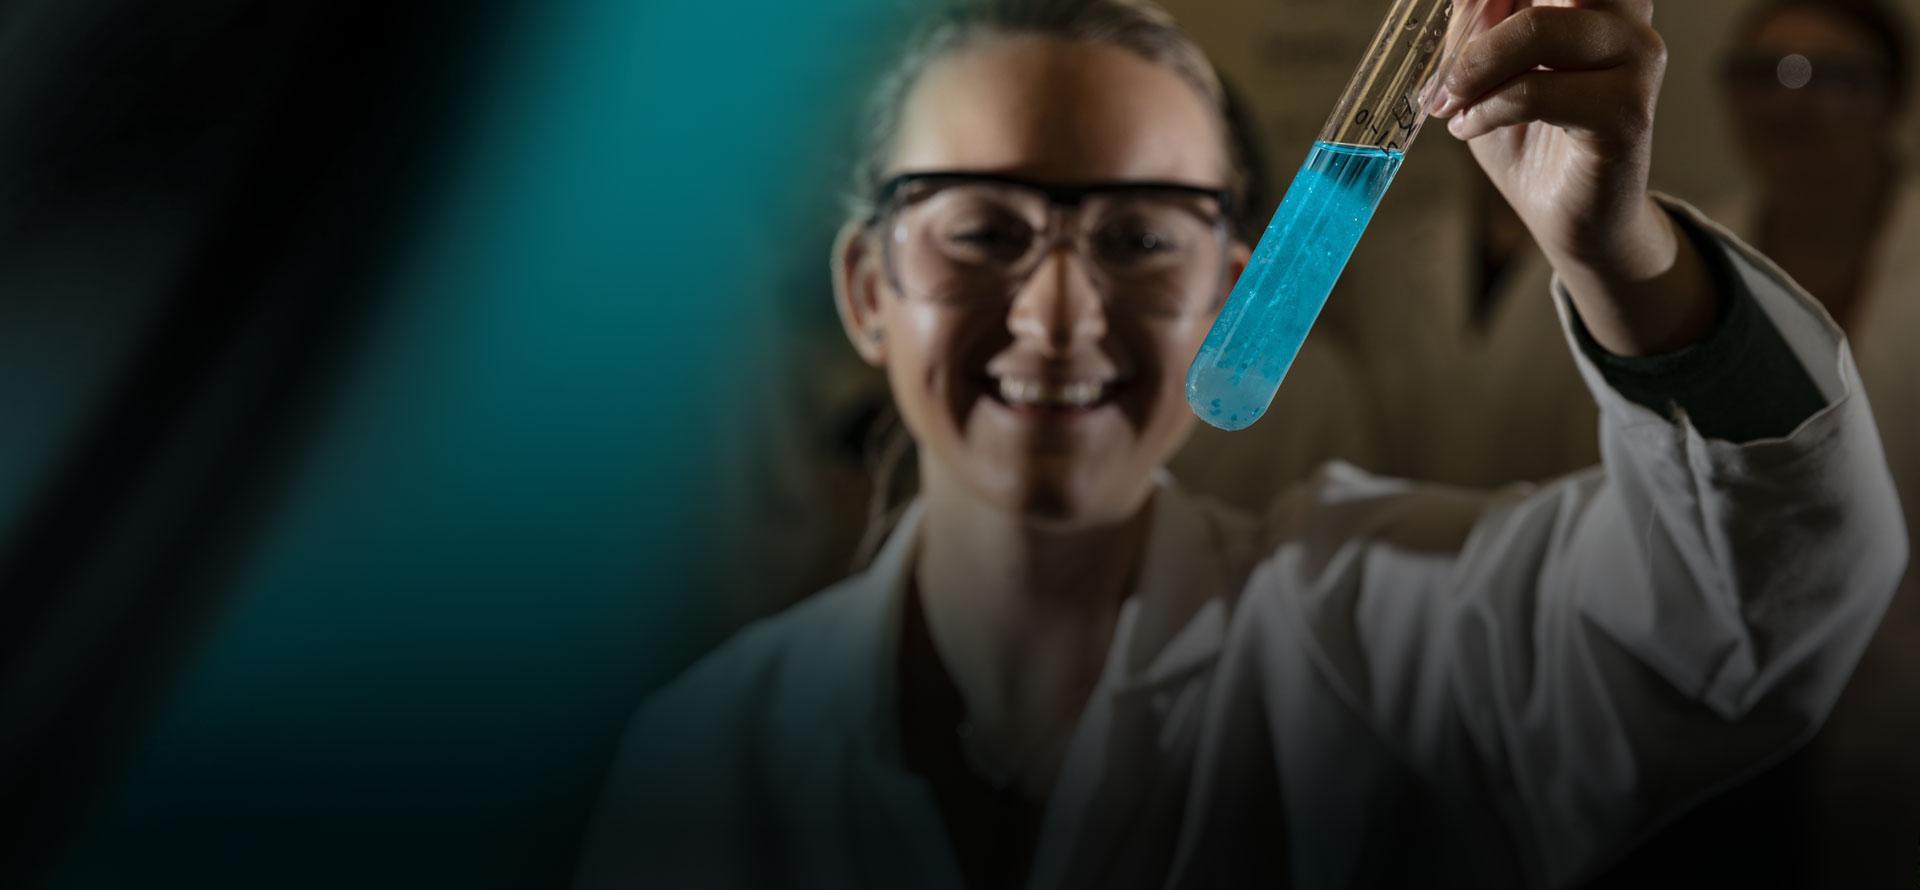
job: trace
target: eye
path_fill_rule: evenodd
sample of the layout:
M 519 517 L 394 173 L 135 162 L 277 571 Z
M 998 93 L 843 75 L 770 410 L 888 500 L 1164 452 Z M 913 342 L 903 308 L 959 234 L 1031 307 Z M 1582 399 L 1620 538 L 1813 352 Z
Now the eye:
M 977 261 L 1011 262 L 1026 254 L 1034 238 L 1033 228 L 1017 218 L 1001 216 L 964 217 L 952 220 L 945 226 L 942 240 L 948 251 L 956 256 Z
M 1154 263 L 1181 252 L 1185 246 L 1183 237 L 1173 226 L 1157 225 L 1144 217 L 1110 221 L 1095 232 L 1094 245 L 1103 261 L 1121 267 Z
M 976 245 L 1002 245 L 1023 242 L 1030 239 L 1032 233 L 1028 227 L 1016 223 L 998 222 L 984 222 L 963 225 L 949 232 L 948 239 L 962 243 Z

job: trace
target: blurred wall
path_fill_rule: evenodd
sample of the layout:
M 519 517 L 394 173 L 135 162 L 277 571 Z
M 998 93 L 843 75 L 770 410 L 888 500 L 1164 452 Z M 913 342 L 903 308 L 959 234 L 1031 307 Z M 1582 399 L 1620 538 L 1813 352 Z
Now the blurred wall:
M 1285 175 L 1302 159 L 1389 5 L 1388 0 L 1166 0 L 1165 4 L 1207 49 L 1225 76 L 1236 83 L 1257 109 L 1276 174 Z M 1691 199 L 1709 200 L 1740 187 L 1738 166 L 1726 162 L 1732 146 L 1713 73 L 1730 31 L 1748 4 L 1745 0 L 1669 0 L 1656 4 L 1656 24 L 1669 45 L 1670 59 L 1656 138 L 1656 186 Z M 1397 187 L 1395 192 L 1419 191 L 1419 201 L 1403 200 L 1396 208 L 1403 214 L 1424 212 L 1451 193 L 1447 187 L 1423 181 L 1416 189 Z M 1920 0 L 1890 0 L 1907 15 L 1910 30 L 1920 19 Z M 1435 144 L 1453 142 L 1443 134 L 1429 133 L 1415 157 L 1433 153 Z M 1908 146 L 1920 146 L 1920 114 L 1907 121 Z

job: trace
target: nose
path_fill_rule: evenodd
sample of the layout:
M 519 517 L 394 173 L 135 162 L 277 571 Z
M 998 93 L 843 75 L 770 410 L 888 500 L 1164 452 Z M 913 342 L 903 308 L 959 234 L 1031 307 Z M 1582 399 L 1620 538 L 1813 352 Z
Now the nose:
M 1101 341 L 1107 334 L 1106 304 L 1072 245 L 1058 244 L 1046 254 L 1018 292 L 1010 308 L 1008 326 L 1015 338 L 1034 344 L 1049 358 L 1064 357 L 1080 344 Z

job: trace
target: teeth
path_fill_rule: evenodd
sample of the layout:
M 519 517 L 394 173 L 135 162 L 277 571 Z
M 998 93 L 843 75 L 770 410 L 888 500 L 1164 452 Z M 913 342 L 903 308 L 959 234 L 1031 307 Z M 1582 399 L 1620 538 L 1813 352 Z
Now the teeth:
M 1009 403 L 1018 405 L 1027 404 L 1033 404 L 1039 402 L 1043 387 L 1039 382 L 1001 378 L 999 382 L 1002 398 Z
M 1006 378 L 999 378 L 1001 398 L 1011 404 L 1022 405 L 1056 406 L 1080 408 L 1090 406 L 1099 400 L 1104 390 L 1104 384 L 1097 382 L 1078 382 L 1050 385 L 1041 381 Z
M 1072 406 L 1083 407 L 1091 404 L 1100 396 L 1101 386 L 1096 383 L 1084 382 L 1069 384 L 1061 388 L 1058 400 Z

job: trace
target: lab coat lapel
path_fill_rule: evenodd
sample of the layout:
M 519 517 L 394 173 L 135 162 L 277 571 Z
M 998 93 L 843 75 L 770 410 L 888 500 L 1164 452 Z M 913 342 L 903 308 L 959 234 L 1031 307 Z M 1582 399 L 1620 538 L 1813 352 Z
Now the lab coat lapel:
M 1030 886 L 1036 890 L 1072 887 L 1118 887 L 1143 879 L 1156 885 L 1171 861 L 1178 833 L 1178 806 L 1185 793 L 1205 687 L 1204 676 L 1225 643 L 1226 620 L 1219 566 L 1223 551 L 1203 509 L 1163 478 L 1156 493 L 1145 558 L 1134 590 L 1123 609 L 1101 678 L 1083 713 L 1048 804 Z
M 858 861 L 862 886 L 879 889 L 911 886 L 928 890 L 965 890 L 942 819 L 926 781 L 905 767 L 899 732 L 897 655 L 904 603 L 923 510 L 918 501 L 909 507 L 869 569 L 860 578 L 861 614 L 869 620 L 847 642 L 850 658 L 840 686 L 845 692 L 845 712 L 853 743 L 848 811 L 856 821 L 849 833 L 853 847 L 848 854 Z
M 1175 488 L 1163 474 L 1155 494 L 1147 550 L 1135 588 L 1123 608 L 1100 680 L 1080 719 L 1049 800 L 1029 887 L 1040 888 L 1111 886 L 1144 876 L 1156 884 L 1172 855 L 1193 747 L 1197 742 L 1204 678 L 1223 647 L 1227 624 L 1225 595 L 1235 574 L 1222 568 L 1226 550 L 1207 510 Z M 864 880 L 871 886 L 960 887 L 959 870 L 929 787 L 903 765 L 897 715 L 897 652 L 901 612 L 923 510 L 918 503 L 909 509 L 860 583 L 871 623 L 858 634 L 845 683 L 850 724 L 862 745 L 852 812 L 878 814 L 855 827 Z M 1150 813 L 1156 825 L 1143 824 L 1142 811 Z

